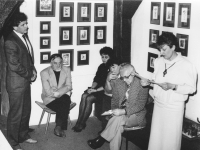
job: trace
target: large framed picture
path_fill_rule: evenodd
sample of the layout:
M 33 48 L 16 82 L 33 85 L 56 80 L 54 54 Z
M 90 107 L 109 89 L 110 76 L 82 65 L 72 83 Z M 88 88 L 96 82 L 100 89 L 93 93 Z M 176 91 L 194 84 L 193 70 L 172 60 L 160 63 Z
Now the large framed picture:
M 55 17 L 55 4 L 56 6 L 55 0 L 36 0 L 36 17 Z
M 42 36 L 44 37 L 40 37 L 40 49 L 50 49 L 51 45 L 51 37 L 49 36 Z
M 46 52 L 40 52 L 40 64 L 43 64 L 50 63 L 50 59 L 51 53 L 50 51 Z
M 78 15 L 77 13 L 78 17 L 77 15 L 77 21 L 80 22 L 90 22 L 91 20 L 91 3 L 78 3 Z
M 163 26 L 172 27 L 174 27 L 175 15 L 175 3 L 173 2 L 165 2 L 164 5 L 164 11 L 163 15 L 164 13 L 163 20 Z
M 178 45 L 179 50 L 177 51 L 182 52 L 180 53 L 184 56 L 187 56 L 188 54 L 188 46 L 189 36 L 188 35 L 180 34 L 177 33 Z
M 70 66 L 71 71 L 73 71 L 74 59 L 74 50 L 72 49 L 64 49 L 62 50 L 58 50 L 58 53 L 62 56 L 63 60 L 63 65 L 68 66 Z
M 151 2 L 151 11 L 150 16 L 151 14 L 150 18 L 150 22 L 151 24 L 155 24 L 160 25 L 160 10 L 161 6 L 160 8 L 161 4 L 160 2 Z
M 90 43 L 90 26 L 78 26 L 77 29 L 77 45 L 89 45 Z
M 71 26 L 67 26 L 69 27 L 60 27 L 59 32 L 59 45 L 72 45 L 73 43 L 73 27 Z
M 72 2 L 60 2 L 60 14 L 59 21 L 62 22 L 73 22 L 74 20 L 74 3 Z
M 107 22 L 107 3 L 95 3 L 94 18 L 94 22 Z
M 178 28 L 184 28 L 189 29 L 190 27 L 191 10 L 191 4 L 189 3 L 181 3 L 179 4 L 178 19 Z
M 89 50 L 84 50 L 86 51 L 78 51 L 77 54 L 77 64 L 78 66 L 83 65 L 89 65 Z
M 94 29 L 94 42 L 95 44 L 99 44 L 106 43 L 106 26 L 95 26 Z
M 156 54 L 148 52 L 148 56 L 147 69 L 149 72 L 154 72 L 154 63 L 155 59 L 159 56 Z
M 149 47 L 157 49 L 156 42 L 157 44 L 157 39 L 159 35 L 159 30 L 155 30 L 151 29 L 149 31 Z
M 40 34 L 50 34 L 51 32 L 51 22 L 49 21 L 41 21 L 40 24 Z

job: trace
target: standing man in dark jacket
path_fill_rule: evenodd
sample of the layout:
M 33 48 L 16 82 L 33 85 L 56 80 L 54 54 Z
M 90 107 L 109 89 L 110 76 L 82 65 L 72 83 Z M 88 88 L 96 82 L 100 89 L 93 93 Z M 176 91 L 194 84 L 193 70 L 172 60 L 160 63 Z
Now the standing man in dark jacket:
M 7 138 L 14 150 L 22 150 L 19 144 L 23 142 L 32 143 L 32 144 L 38 141 L 31 139 L 28 133 L 29 128 L 29 124 L 31 109 L 31 90 L 30 86 L 31 82 L 35 81 L 37 76 L 36 70 L 34 66 L 34 56 L 32 47 L 27 35 L 28 29 L 27 16 L 23 13 L 18 13 L 14 15 L 13 24 L 13 32 L 9 35 L 5 41 L 5 49 L 7 65 L 7 73 L 6 86 L 9 97 L 10 110 L 9 111 L 7 121 Z

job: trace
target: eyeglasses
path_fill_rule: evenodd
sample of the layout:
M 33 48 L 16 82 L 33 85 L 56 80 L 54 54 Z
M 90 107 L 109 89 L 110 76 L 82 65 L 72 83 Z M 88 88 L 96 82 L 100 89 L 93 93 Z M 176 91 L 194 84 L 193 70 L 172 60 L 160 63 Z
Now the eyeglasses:
M 120 77 L 121 80 L 128 79 L 130 79 L 128 78 L 132 75 L 132 71 L 130 74 L 130 75 L 122 77 Z

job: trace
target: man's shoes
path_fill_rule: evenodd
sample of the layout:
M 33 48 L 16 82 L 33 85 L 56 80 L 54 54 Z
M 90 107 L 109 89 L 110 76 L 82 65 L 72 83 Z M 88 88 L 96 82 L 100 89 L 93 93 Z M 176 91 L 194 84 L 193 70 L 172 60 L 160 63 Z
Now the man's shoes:
M 60 126 L 56 126 L 54 130 L 54 134 L 57 136 L 62 137 L 66 137 L 66 135 L 64 131 L 62 130 Z
M 33 144 L 37 143 L 37 140 L 34 140 L 30 138 L 30 139 L 25 140 L 24 142 L 31 144 Z
M 106 140 L 100 136 L 98 136 L 98 137 L 92 140 L 88 140 L 87 142 L 89 146 L 93 149 L 95 149 L 99 148 L 104 144 Z
M 32 132 L 36 129 L 29 128 L 28 131 L 28 132 Z

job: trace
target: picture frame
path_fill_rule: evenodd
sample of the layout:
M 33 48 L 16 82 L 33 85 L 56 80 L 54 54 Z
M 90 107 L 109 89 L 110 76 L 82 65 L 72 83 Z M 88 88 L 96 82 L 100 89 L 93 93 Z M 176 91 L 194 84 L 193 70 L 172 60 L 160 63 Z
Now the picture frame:
M 160 16 L 161 6 L 161 2 L 151 2 L 151 9 L 150 16 L 151 14 L 150 19 L 150 23 L 153 24 L 160 25 Z
M 85 50 L 83 51 L 77 51 L 77 64 L 78 66 L 83 65 L 89 65 L 89 50 Z
M 90 43 L 90 26 L 78 26 L 77 29 L 77 45 L 89 45 Z
M 71 71 L 73 71 L 74 61 L 74 50 L 72 49 L 60 49 L 62 50 L 58 50 L 58 53 L 62 56 L 63 60 L 63 65 L 66 66 L 70 66 Z
M 49 36 L 42 36 L 44 37 L 40 37 L 40 49 L 50 49 L 51 47 L 51 37 Z
M 106 26 L 95 26 L 94 29 L 94 43 L 97 44 L 101 44 L 106 43 L 106 39 L 107 35 Z
M 78 3 L 78 9 L 77 18 L 77 22 L 90 22 L 91 20 L 91 3 Z
M 178 28 L 182 28 L 189 29 L 190 27 L 191 10 L 191 3 L 179 3 L 178 19 Z
M 50 0 L 46 1 L 42 0 L 36 0 L 36 17 L 55 17 L 55 8 L 56 6 L 55 7 L 56 3 L 55 0 Z
M 182 55 L 187 57 L 188 53 L 188 46 L 189 40 L 189 36 L 184 34 L 180 34 L 176 33 L 178 34 L 175 36 L 177 36 L 178 44 L 178 48 L 177 52 L 180 52 Z
M 150 52 L 148 52 L 148 56 L 147 67 L 147 71 L 152 72 L 153 74 L 154 70 L 154 61 L 157 57 L 158 59 L 158 55 Z
M 72 2 L 60 2 L 60 11 L 59 18 L 59 22 L 73 22 L 74 20 L 74 3 Z
M 71 26 L 62 26 L 64 27 L 60 27 L 59 30 L 59 44 L 60 46 L 65 45 L 72 45 L 73 43 L 73 27 Z
M 49 51 L 45 52 L 40 52 L 40 64 L 45 64 L 50 63 L 50 60 L 51 52 Z
M 150 29 L 149 32 L 149 47 L 157 49 L 156 42 L 157 44 L 157 39 L 159 35 L 159 30 Z
M 107 3 L 95 3 L 94 14 L 94 22 L 107 22 Z
M 175 17 L 175 3 L 173 2 L 165 2 L 164 5 L 164 11 L 163 15 L 164 13 L 163 18 L 163 26 L 170 27 L 174 27 Z
M 40 34 L 50 34 L 51 32 L 51 22 L 49 21 L 40 21 Z

